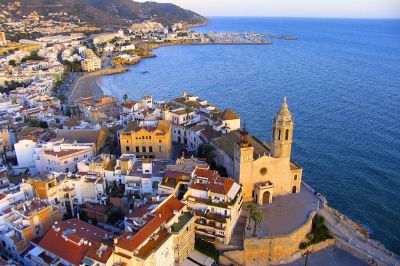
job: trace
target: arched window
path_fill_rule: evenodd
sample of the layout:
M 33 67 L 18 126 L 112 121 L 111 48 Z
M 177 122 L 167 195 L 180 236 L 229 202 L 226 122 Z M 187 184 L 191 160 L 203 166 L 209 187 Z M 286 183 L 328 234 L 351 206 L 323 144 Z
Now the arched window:
M 279 129 L 278 132 L 278 140 L 281 140 L 281 129 Z
M 289 136 L 289 129 L 286 129 L 285 138 L 285 140 L 288 140 Z
M 294 175 L 294 180 L 297 180 L 297 175 Z

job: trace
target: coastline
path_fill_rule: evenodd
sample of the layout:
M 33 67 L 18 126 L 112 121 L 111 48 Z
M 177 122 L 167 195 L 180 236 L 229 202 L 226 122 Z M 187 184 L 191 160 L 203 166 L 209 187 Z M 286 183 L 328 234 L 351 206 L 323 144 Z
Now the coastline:
M 104 95 L 104 93 L 101 87 L 98 83 L 98 79 L 103 76 L 121 73 L 128 71 L 128 68 L 123 66 L 117 66 L 103 69 L 88 73 L 85 75 L 79 78 L 72 90 L 69 96 L 69 102 L 72 103 L 76 100 L 82 97 L 92 97 L 99 98 Z

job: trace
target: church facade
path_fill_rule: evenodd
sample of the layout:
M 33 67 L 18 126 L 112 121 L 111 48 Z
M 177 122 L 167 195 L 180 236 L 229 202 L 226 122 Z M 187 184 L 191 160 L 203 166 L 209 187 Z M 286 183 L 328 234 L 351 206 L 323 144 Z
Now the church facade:
M 296 193 L 300 191 L 302 175 L 302 168 L 291 160 L 291 148 L 293 140 L 293 134 L 294 122 L 286 101 L 286 96 L 280 110 L 273 119 L 272 139 L 271 143 L 262 142 L 255 137 L 249 135 L 246 129 L 233 131 L 219 138 L 215 139 L 212 143 L 216 152 L 215 160 L 217 165 L 225 167 L 229 176 L 233 176 L 236 181 L 242 185 L 244 193 L 244 201 L 253 201 L 260 205 L 272 202 L 273 196 L 283 195 L 291 193 Z

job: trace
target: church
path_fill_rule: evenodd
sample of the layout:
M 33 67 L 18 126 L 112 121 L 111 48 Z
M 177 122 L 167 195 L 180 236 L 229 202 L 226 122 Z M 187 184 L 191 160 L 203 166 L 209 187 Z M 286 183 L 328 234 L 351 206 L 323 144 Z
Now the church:
M 254 202 L 260 205 L 264 204 L 271 203 L 274 196 L 300 192 L 302 173 L 302 168 L 291 160 L 291 149 L 293 138 L 294 121 L 290 112 L 286 100 L 285 96 L 279 112 L 273 117 L 272 139 L 271 143 L 263 142 L 253 136 L 249 135 L 246 129 L 232 131 L 219 138 L 214 139 L 211 143 L 215 150 L 215 155 L 214 159 L 217 165 L 226 168 L 228 175 L 234 177 L 235 181 L 241 184 L 244 192 L 244 201 L 249 202 Z

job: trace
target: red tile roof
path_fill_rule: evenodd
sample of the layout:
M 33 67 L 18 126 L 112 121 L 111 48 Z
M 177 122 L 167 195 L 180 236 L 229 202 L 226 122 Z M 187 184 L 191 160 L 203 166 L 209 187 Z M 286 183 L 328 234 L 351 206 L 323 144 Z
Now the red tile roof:
M 38 246 L 60 258 L 69 262 L 74 265 L 79 265 L 91 248 L 88 244 L 82 243 L 81 240 L 86 239 L 93 245 L 100 245 L 99 243 L 103 242 L 107 232 L 99 228 L 74 218 L 69 220 L 63 221 L 59 223 L 59 231 L 52 229 L 46 233 L 44 237 L 39 241 Z M 70 235 L 64 233 L 68 230 L 76 230 L 72 231 Z
M 194 189 L 206 191 L 211 191 L 211 192 L 223 195 L 227 195 L 227 194 L 231 188 L 234 183 L 234 180 L 229 178 L 217 177 L 207 177 L 207 182 L 198 183 L 194 183 L 191 188 Z
M 196 168 L 194 174 L 195 175 L 200 177 L 211 178 L 215 178 L 219 176 L 218 172 L 214 170 L 204 169 L 200 168 Z
M 163 202 L 156 208 L 154 212 L 155 216 L 135 234 L 133 236 L 129 236 L 130 233 L 124 232 L 116 245 L 121 248 L 129 251 L 133 251 L 143 244 L 146 240 L 159 230 L 160 226 L 165 223 L 171 220 L 174 216 L 174 210 L 179 211 L 186 205 L 174 197 L 171 196 Z

